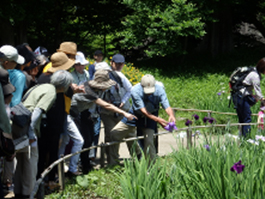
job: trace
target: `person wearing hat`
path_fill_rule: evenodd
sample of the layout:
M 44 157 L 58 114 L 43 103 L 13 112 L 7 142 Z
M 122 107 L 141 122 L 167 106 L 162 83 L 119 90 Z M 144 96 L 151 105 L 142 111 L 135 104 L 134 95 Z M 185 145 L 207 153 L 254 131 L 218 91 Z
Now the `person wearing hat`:
M 124 56 L 118 53 L 119 54 L 116 54 L 112 57 L 111 64 L 112 69 L 117 71 L 121 71 L 125 63 L 125 59 Z
M 129 120 L 138 119 L 135 116 L 101 99 L 104 92 L 110 88 L 111 86 L 116 85 L 115 81 L 110 79 L 109 76 L 109 71 L 105 70 L 99 70 L 95 72 L 95 77 L 94 79 L 84 83 L 84 93 L 78 93 L 73 95 L 73 99 L 72 100 L 70 113 L 73 115 L 86 109 L 89 108 L 95 103 L 103 108 L 107 109 L 113 112 L 119 113 L 125 117 Z
M 154 144 L 154 134 L 157 128 L 157 123 L 164 127 L 169 123 L 158 116 L 158 111 L 161 104 L 164 109 L 169 116 L 169 122 L 175 122 L 175 118 L 174 113 L 171 108 L 168 101 L 166 93 L 161 83 L 157 83 L 155 79 L 152 75 L 148 74 L 143 76 L 140 83 L 136 84 L 131 90 L 132 102 L 132 109 L 128 112 L 135 114 L 139 120 L 129 121 L 124 117 L 110 132 L 111 141 L 120 141 L 124 138 L 127 138 L 135 136 L 135 127 L 143 132 L 144 138 L 144 152 L 145 156 L 149 158 L 150 161 L 154 161 L 156 156 L 156 152 Z M 115 144 L 110 147 L 110 160 L 109 164 L 112 165 L 118 164 L 118 160 L 119 156 L 118 152 L 118 148 Z
M 19 54 L 17 49 L 10 45 L 5 45 L 0 48 L 0 52 L 4 53 L 6 56 L 6 58 L 4 62 L 2 62 L 2 67 L 8 71 L 10 79 L 10 81 L 12 84 L 16 89 L 13 95 L 10 105 L 12 107 L 20 103 L 20 102 L 22 98 L 23 92 L 26 88 L 26 77 L 21 70 L 16 69 L 14 68 L 18 65 L 16 64 L 23 65 L 25 62 L 25 58 Z
M 38 139 L 39 145 L 39 151 L 38 178 L 45 168 L 45 164 L 48 165 L 58 159 L 58 152 L 60 136 L 65 130 L 65 126 L 67 115 L 65 104 L 65 92 L 63 93 L 57 93 L 56 100 L 54 104 L 51 108 L 46 114 L 46 118 L 43 119 L 40 131 L 42 136 Z M 39 84 L 50 83 L 52 74 L 60 70 L 68 71 L 76 62 L 70 59 L 69 59 L 65 53 L 61 52 L 57 52 L 51 55 L 51 62 L 52 66 L 48 70 L 48 72 L 41 74 L 37 80 Z M 56 186 L 56 182 L 55 184 L 57 169 L 55 168 L 48 174 L 50 188 Z M 66 92 L 69 92 L 69 95 L 73 94 L 73 92 L 69 87 Z M 52 140 L 52 142 L 49 142 L 49 150 L 47 150 L 47 140 Z M 48 153 L 49 159 L 47 163 L 46 159 Z
M 78 85 L 82 85 L 82 84 L 90 79 L 90 78 L 89 74 L 87 70 L 85 70 L 85 65 L 86 67 L 89 63 L 89 61 L 87 61 L 83 53 L 79 51 L 79 53 L 78 51 L 75 58 L 75 62 L 74 66 L 75 70 L 72 72 L 71 73 L 74 79 L 74 83 Z
M 129 111 L 131 105 L 130 104 L 129 100 L 131 95 L 131 91 L 132 85 L 125 75 L 121 72 L 123 65 L 124 67 L 125 60 L 124 56 L 120 54 L 115 54 L 112 59 L 111 62 L 111 70 L 113 70 L 109 73 L 112 80 L 116 81 L 117 85 L 111 87 L 105 94 L 103 99 L 108 102 L 126 111 Z M 105 142 L 110 142 L 110 132 L 113 127 L 123 118 L 123 116 L 115 113 L 115 114 L 107 110 L 102 108 L 100 112 L 100 114 L 102 121 L 104 125 L 105 138 Z M 107 146 L 106 151 L 108 163 L 110 161 L 109 158 L 109 151 Z M 98 64 L 95 66 L 98 67 Z
M 91 113 L 88 109 L 83 111 L 77 116 L 79 117 L 75 117 L 74 120 L 79 129 L 80 132 L 84 140 L 84 143 L 83 148 L 87 148 L 91 146 L 91 144 L 93 137 L 94 131 L 93 126 L 94 128 L 94 122 L 91 118 Z M 77 52 L 75 59 L 75 63 L 74 67 L 76 69 L 71 73 L 74 79 L 74 83 L 78 85 L 82 85 L 90 79 L 89 74 L 87 70 L 85 70 L 85 66 L 89 64 L 89 63 L 85 58 L 84 54 L 81 52 Z M 89 163 L 88 155 L 88 151 L 81 154 L 80 154 L 82 165 L 85 168 L 90 168 L 88 169 L 89 171 L 92 167 Z M 62 143 L 68 144 L 68 140 L 65 142 L 64 140 Z

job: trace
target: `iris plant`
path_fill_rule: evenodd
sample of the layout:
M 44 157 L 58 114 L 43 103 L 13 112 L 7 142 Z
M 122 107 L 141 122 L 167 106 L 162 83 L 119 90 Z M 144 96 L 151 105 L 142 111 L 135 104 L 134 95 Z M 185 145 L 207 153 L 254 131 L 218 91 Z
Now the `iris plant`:
M 234 164 L 230 169 L 230 170 L 234 172 L 234 171 L 238 173 L 238 174 L 242 172 L 244 169 L 245 167 L 246 166 L 241 164 L 241 159 L 240 161 Z
M 174 131 L 172 130 L 177 130 L 177 128 L 174 122 L 170 122 L 163 128 L 166 130 L 170 132 Z

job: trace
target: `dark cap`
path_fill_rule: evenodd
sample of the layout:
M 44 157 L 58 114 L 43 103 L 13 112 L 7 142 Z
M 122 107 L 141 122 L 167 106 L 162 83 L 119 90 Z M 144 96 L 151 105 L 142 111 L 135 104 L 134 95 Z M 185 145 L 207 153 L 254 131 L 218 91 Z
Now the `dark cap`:
M 36 59 L 36 55 L 31 51 L 27 48 L 25 44 L 21 44 L 23 45 L 19 45 L 15 48 L 17 48 L 19 54 L 25 58 L 25 60 L 24 64 L 28 64 L 27 63 Z
M 94 53 L 94 55 L 99 55 L 100 54 L 104 55 L 102 51 L 100 50 L 96 50 Z
M 119 54 L 115 54 L 112 59 L 113 62 L 118 63 L 125 63 L 125 59 L 123 55 Z
M 5 58 L 6 57 L 4 53 L 0 52 L 0 58 Z
M 10 83 L 9 76 L 8 72 L 4 69 L 0 68 L 0 82 L 2 86 L 4 95 L 8 95 L 14 92 L 15 91 L 15 87 Z
M 43 55 L 47 57 L 51 56 L 51 55 L 45 47 L 41 46 L 40 46 L 36 48 L 34 52 L 37 56 L 39 55 Z

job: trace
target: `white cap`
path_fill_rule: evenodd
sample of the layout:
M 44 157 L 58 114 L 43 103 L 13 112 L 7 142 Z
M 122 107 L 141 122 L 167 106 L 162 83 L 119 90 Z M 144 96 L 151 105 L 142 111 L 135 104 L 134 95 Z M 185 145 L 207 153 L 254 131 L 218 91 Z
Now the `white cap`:
M 4 45 L 0 48 L 0 52 L 1 52 L 6 56 L 7 60 L 11 61 L 15 61 L 18 64 L 23 65 L 25 61 L 24 56 L 23 58 L 20 54 L 19 56 L 17 49 L 10 45 Z
M 95 70 L 103 69 L 104 70 L 111 70 L 111 68 L 107 63 L 103 61 L 103 62 L 96 63 L 95 68 Z
M 85 59 L 85 57 L 83 53 L 79 51 L 76 53 L 75 60 L 76 65 L 78 63 L 82 65 L 88 65 L 89 63 L 89 61 Z
M 144 75 L 141 80 L 141 85 L 143 88 L 145 94 L 151 94 L 155 92 L 155 83 L 156 83 L 155 79 L 152 75 L 148 74 L 146 75 Z

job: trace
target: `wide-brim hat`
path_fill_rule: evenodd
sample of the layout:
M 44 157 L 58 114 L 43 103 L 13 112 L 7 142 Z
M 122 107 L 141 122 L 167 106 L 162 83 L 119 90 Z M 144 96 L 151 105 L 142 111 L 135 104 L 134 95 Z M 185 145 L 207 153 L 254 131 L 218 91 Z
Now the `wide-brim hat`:
M 64 42 L 60 44 L 60 48 L 56 50 L 58 51 L 56 52 L 64 52 L 65 54 L 69 54 L 76 55 L 77 51 L 77 47 L 76 43 L 72 42 Z
M 84 65 L 88 65 L 89 63 L 88 59 L 87 61 L 83 53 L 79 51 L 79 53 L 78 51 L 75 57 L 75 63 L 77 64 Z
M 105 70 L 100 70 L 102 69 L 95 71 L 95 76 L 93 80 L 89 81 L 88 84 L 90 87 L 102 90 L 107 89 L 114 85 L 116 85 L 116 82 L 113 80 L 109 78 L 109 71 Z
M 75 61 L 68 58 L 66 54 L 62 52 L 58 52 L 54 53 L 51 57 L 51 59 L 52 67 L 49 68 L 47 72 L 53 73 L 59 70 L 69 70 L 75 63 Z

